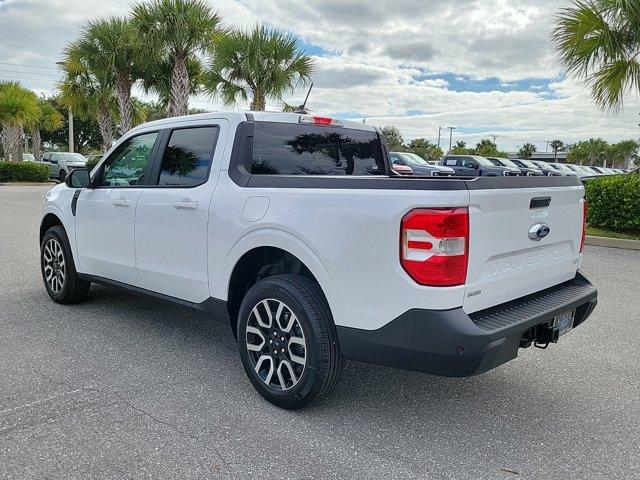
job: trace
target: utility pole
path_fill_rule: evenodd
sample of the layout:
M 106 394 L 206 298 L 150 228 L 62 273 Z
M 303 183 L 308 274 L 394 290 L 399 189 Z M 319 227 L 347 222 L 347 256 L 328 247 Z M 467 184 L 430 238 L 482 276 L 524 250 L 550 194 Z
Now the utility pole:
M 440 148 L 441 140 L 441 134 L 442 126 L 438 126 L 438 138 L 437 147 Z
M 446 127 L 450 132 L 449 150 L 448 153 L 451 154 L 452 148 L 452 134 L 456 127 L 450 126 L 448 127 Z

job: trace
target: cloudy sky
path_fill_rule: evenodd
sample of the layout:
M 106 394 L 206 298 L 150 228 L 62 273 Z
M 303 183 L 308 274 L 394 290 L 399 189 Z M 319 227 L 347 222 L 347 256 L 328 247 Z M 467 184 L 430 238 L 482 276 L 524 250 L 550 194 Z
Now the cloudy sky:
M 600 136 L 612 141 L 640 137 L 638 96 L 629 96 L 623 111 L 617 115 L 598 112 L 591 102 L 587 90 L 566 77 L 556 62 L 549 44 L 554 12 L 568 2 L 547 0 L 367 0 L 216 0 L 211 3 L 228 25 L 247 26 L 259 21 L 300 35 L 308 53 L 317 57 L 318 69 L 309 108 L 344 118 L 366 118 L 368 123 L 379 125 L 396 125 L 407 138 L 425 137 L 436 142 L 439 126 L 455 126 L 454 140 L 466 140 L 470 145 L 491 134 L 496 135 L 499 146 L 510 151 L 528 140 L 544 151 L 547 140 L 558 138 L 570 143 L 593 136 Z M 26 86 L 42 92 L 53 91 L 58 74 L 55 65 L 65 44 L 76 36 L 82 24 L 92 18 L 126 14 L 131 0 L 0 0 L 0 79 L 18 79 Z M 192 100 L 193 107 L 222 109 L 221 105 L 204 96 Z M 291 103 L 300 103 L 304 92 L 297 92 L 287 99 Z

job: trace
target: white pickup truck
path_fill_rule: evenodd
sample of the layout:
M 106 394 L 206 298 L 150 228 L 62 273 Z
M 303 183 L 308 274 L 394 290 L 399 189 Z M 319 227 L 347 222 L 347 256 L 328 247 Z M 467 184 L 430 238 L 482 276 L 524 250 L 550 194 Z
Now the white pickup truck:
M 42 276 L 48 293 L 54 301 L 68 305 L 86 298 L 92 282 L 124 288 L 196 309 L 230 324 L 238 340 L 239 354 L 250 381 L 264 398 L 283 408 L 299 408 L 326 395 L 336 383 L 344 358 L 450 376 L 467 376 L 482 373 L 516 357 L 519 349 L 533 345 L 544 347 L 583 322 L 596 307 L 596 289 L 578 272 L 584 240 L 584 190 L 577 177 L 402 177 L 392 174 L 384 141 L 374 127 L 325 117 L 280 113 L 214 113 L 167 119 L 138 126 L 119 141 L 90 173 L 79 168 L 46 194 L 40 232 Z

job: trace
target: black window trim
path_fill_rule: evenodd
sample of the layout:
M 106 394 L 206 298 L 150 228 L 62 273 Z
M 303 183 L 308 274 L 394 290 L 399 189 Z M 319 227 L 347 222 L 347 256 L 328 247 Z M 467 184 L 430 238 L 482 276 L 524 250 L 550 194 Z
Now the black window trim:
M 107 157 L 102 160 L 99 167 L 91 180 L 92 188 L 95 189 L 122 189 L 147 188 L 149 187 L 150 175 L 151 172 L 150 167 L 154 164 L 156 155 L 158 154 L 158 148 L 164 137 L 166 130 L 164 129 L 156 129 L 152 130 L 147 130 L 128 137 L 119 142 L 115 149 Z M 100 185 L 95 184 L 102 176 L 104 169 L 104 167 L 122 145 L 137 137 L 154 133 L 158 133 L 149 158 L 143 179 L 143 185 L 116 186 Z
M 218 142 L 222 126 L 220 123 L 206 123 L 208 124 L 186 125 L 164 129 L 162 138 L 151 167 L 148 185 L 144 185 L 147 188 L 189 189 L 198 187 L 206 184 L 209 180 L 212 169 Z M 202 182 L 192 185 L 160 185 L 159 183 L 161 172 L 162 162 L 166 148 L 170 141 L 172 133 L 177 130 L 197 129 L 200 128 L 215 128 L 215 136 L 209 165 L 207 171 L 206 176 Z
M 253 135 L 253 127 L 254 119 L 252 114 L 247 114 L 247 121 L 239 123 L 236 129 L 227 173 L 232 181 L 241 188 L 249 188 L 342 189 L 354 190 L 361 189 L 431 191 L 451 191 L 489 189 L 504 189 L 546 187 L 581 186 L 580 180 L 574 176 L 514 176 L 510 177 L 494 176 L 441 176 L 417 177 L 395 175 L 391 173 L 387 144 L 382 136 L 377 132 L 383 146 L 383 154 L 388 175 L 366 176 L 334 176 L 330 175 L 318 176 L 296 175 L 253 175 L 246 167 L 247 158 L 246 153 L 248 141 Z

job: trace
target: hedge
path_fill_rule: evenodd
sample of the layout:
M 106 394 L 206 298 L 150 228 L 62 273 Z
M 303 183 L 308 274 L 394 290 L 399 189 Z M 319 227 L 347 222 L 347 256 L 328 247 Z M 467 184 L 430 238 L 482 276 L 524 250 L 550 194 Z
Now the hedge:
M 49 180 L 50 171 L 48 165 L 38 162 L 16 162 L 0 161 L 0 182 L 44 182 Z
M 586 197 L 588 204 L 588 212 L 587 223 L 593 226 L 625 233 L 640 233 L 640 175 L 632 174 L 626 174 L 594 179 L 586 182 Z

